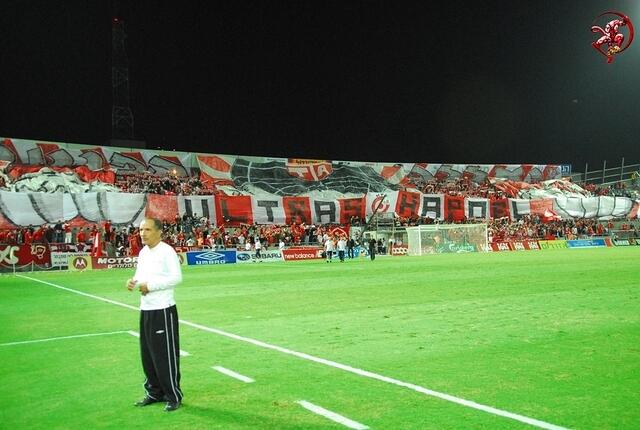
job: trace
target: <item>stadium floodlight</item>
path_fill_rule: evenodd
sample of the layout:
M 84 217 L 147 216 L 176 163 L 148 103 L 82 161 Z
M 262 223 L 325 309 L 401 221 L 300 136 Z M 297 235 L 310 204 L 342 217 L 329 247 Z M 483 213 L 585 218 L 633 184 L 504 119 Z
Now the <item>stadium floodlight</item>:
M 448 253 L 483 252 L 489 250 L 488 243 L 487 224 L 433 224 L 406 228 L 408 239 L 408 255 L 416 255 Z

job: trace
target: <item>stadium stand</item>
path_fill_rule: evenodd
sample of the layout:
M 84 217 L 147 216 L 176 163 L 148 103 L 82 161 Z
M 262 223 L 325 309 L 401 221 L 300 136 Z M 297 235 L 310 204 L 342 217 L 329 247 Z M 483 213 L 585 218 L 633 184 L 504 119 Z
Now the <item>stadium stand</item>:
M 638 179 L 605 185 L 587 184 L 581 187 L 562 177 L 557 165 L 430 165 L 426 163 L 374 163 L 284 159 L 145 151 L 78 145 L 2 139 L 0 149 L 0 204 L 3 218 L 0 223 L 0 244 L 65 243 L 88 250 L 98 234 L 113 254 L 134 254 L 140 245 L 135 225 L 145 213 L 163 218 L 166 238 L 176 246 L 203 247 L 242 247 L 256 237 L 269 247 L 283 240 L 286 245 L 313 244 L 332 234 L 336 227 L 343 233 L 354 227 L 352 236 L 361 241 L 363 231 L 381 229 L 390 237 L 403 228 L 421 224 L 486 222 L 489 227 L 489 241 L 568 238 L 620 235 L 638 237 L 636 222 L 640 197 Z M 104 228 L 107 216 L 115 221 Z M 48 199 L 43 193 L 62 197 Z

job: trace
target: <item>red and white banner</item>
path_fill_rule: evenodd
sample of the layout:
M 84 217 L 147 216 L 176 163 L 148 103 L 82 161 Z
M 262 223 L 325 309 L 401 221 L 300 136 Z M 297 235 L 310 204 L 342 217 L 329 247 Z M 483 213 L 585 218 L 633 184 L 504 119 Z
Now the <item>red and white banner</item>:
M 500 251 L 510 251 L 533 250 L 541 250 L 540 246 L 537 240 L 525 240 L 519 241 L 516 240 L 512 241 L 495 242 L 490 244 L 491 250 L 495 252 Z
M 315 160 L 211 154 L 200 154 L 185 152 L 147 150 L 6 138 L 0 138 L 0 161 L 6 162 L 5 171 L 14 178 L 43 167 L 72 170 L 84 181 L 97 180 L 113 184 L 116 175 L 147 173 L 183 177 L 197 174 L 207 186 L 216 187 L 231 195 L 235 193 L 250 194 L 256 196 L 312 196 L 322 207 L 324 201 L 334 202 L 338 199 L 367 196 L 365 213 L 370 214 L 379 205 L 379 212 L 394 211 L 402 216 L 410 217 L 417 214 L 422 203 L 418 191 L 425 182 L 432 180 L 446 181 L 464 179 L 480 184 L 491 178 L 522 183 L 562 178 L 561 165 L 501 165 L 495 164 L 479 165 L 457 164 L 363 162 L 331 160 Z M 312 215 L 320 217 L 310 222 L 327 223 L 323 210 L 315 210 Z M 345 207 L 341 206 L 334 211 L 340 216 Z M 384 203 L 375 200 L 384 195 Z M 501 182 L 495 186 L 512 186 Z M 358 204 L 350 210 L 362 207 Z
M 389 213 L 395 212 L 391 207 L 392 202 L 404 215 L 413 214 L 434 219 L 460 221 L 466 218 L 482 218 L 488 213 L 490 218 L 500 218 L 507 216 L 516 221 L 526 214 L 537 214 L 544 221 L 570 218 L 575 212 L 566 211 L 561 200 L 547 199 L 534 200 L 516 199 L 503 199 L 488 201 L 482 199 L 430 194 L 395 192 L 390 199 L 375 193 L 356 198 L 333 201 L 304 196 L 298 197 L 285 196 L 264 198 L 257 196 L 167 196 L 119 193 L 20 193 L 0 191 L 0 229 L 56 223 L 61 220 L 77 225 L 100 223 L 108 218 L 114 226 L 139 224 L 145 216 L 155 217 L 165 221 L 173 221 L 184 214 L 208 217 L 212 225 L 268 224 L 317 223 L 347 224 L 350 219 L 345 213 L 345 207 L 352 214 L 362 214 L 363 209 L 362 203 L 366 201 L 368 207 L 377 200 L 375 207 L 379 205 Z M 613 217 L 638 217 L 638 202 L 623 197 L 584 198 L 582 213 L 605 219 Z
M 31 245 L 0 245 L 0 268 L 11 268 L 15 267 L 17 269 L 34 264 L 41 267 L 47 268 L 51 267 L 51 256 L 49 247 L 44 244 L 33 244 Z
M 53 142 L 46 142 L 20 139 L 0 138 L 0 160 L 4 160 L 10 163 L 9 169 L 23 169 L 14 171 L 16 175 L 28 172 L 29 168 L 40 167 L 81 169 L 76 171 L 80 177 L 86 180 L 93 180 L 97 177 L 105 182 L 111 182 L 115 179 L 114 172 L 120 174 L 149 173 L 163 175 L 170 174 L 178 176 L 189 176 L 195 155 L 191 153 L 144 150 L 137 150 L 126 148 L 116 148 Z
M 391 255 L 394 256 L 403 256 L 407 255 L 408 249 L 408 247 L 404 245 L 400 245 L 400 246 L 393 245 L 391 248 Z

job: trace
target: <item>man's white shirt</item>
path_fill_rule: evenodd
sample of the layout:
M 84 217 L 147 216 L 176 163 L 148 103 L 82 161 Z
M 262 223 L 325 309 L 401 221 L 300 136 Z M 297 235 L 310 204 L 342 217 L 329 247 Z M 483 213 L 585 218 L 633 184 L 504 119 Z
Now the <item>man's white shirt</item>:
M 325 251 L 333 251 L 334 249 L 334 245 L 333 240 L 329 239 L 327 239 L 325 243 Z
M 167 244 L 161 241 L 154 247 L 145 246 L 139 253 L 137 267 L 134 280 L 138 282 L 147 282 L 147 286 L 149 293 L 141 296 L 140 310 L 154 310 L 167 308 L 176 304 L 174 297 L 174 287 L 182 281 L 181 267 L 179 259 L 174 249 Z

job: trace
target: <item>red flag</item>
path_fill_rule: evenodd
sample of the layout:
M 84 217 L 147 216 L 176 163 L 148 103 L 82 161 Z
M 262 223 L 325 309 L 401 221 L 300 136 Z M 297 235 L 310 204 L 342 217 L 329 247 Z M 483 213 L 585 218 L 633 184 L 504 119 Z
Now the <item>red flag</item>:
M 557 215 L 554 211 L 550 209 L 546 209 L 542 216 L 541 217 L 542 222 L 544 223 L 548 223 L 561 220 L 561 217 Z
M 92 246 L 91 256 L 96 257 L 102 257 L 103 255 L 102 250 L 101 235 L 99 231 L 96 231 L 94 235 L 93 248 Z
M 343 227 L 342 226 L 334 227 L 330 229 L 330 235 L 335 236 L 346 236 L 348 239 L 349 235 L 350 225 L 347 225 Z

